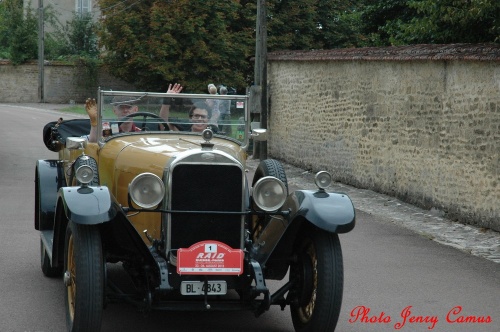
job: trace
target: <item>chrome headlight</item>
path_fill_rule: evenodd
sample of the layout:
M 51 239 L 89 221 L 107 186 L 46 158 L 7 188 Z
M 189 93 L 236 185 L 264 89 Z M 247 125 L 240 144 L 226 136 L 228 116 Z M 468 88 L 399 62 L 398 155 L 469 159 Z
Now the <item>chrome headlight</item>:
M 131 198 L 134 203 L 143 208 L 147 209 L 156 207 L 162 200 L 165 194 L 165 189 L 164 185 L 162 181 L 157 175 L 150 173 L 142 173 L 134 178 L 129 185 L 129 193 Z
M 75 175 L 76 179 L 82 184 L 85 185 L 93 181 L 94 176 L 94 172 L 92 168 L 90 166 L 86 165 L 82 165 L 76 170 Z
M 262 178 L 257 181 L 253 188 L 253 199 L 256 205 L 261 209 L 268 212 L 275 211 L 279 209 L 284 203 L 286 199 L 286 187 L 282 181 L 274 177 L 270 176 L 267 176 Z
M 318 187 L 318 188 L 323 190 L 327 188 L 332 183 L 332 179 L 331 174 L 325 171 L 321 171 L 316 174 L 314 179 L 315 183 Z

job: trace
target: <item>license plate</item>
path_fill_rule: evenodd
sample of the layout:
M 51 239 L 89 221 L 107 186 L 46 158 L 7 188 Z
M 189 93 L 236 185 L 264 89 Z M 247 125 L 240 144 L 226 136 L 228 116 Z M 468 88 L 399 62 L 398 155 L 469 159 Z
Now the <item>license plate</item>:
M 181 281 L 181 295 L 205 295 L 205 281 Z M 208 295 L 225 295 L 227 292 L 227 286 L 226 281 L 208 281 L 207 285 L 208 287 Z

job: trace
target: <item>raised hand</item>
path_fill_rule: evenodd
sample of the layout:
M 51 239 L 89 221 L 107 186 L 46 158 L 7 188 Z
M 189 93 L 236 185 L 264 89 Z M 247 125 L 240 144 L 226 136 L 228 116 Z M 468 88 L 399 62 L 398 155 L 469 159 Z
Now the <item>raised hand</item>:
M 97 109 L 96 100 L 92 98 L 87 98 L 85 104 L 85 109 L 90 119 L 91 125 L 93 126 L 97 126 Z
M 175 83 L 174 85 L 170 84 L 169 85 L 168 89 L 166 93 L 179 93 L 181 92 L 183 88 L 181 84 Z

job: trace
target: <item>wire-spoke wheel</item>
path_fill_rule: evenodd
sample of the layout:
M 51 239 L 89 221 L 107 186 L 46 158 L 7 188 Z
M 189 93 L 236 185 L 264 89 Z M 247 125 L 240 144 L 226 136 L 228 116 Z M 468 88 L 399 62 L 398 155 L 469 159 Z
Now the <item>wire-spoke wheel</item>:
M 290 291 L 291 301 L 290 310 L 295 331 L 333 331 L 336 326 L 340 312 L 343 292 L 343 265 L 341 247 L 337 234 L 315 229 L 305 234 L 296 242 L 295 249 L 296 262 L 291 265 L 290 272 L 290 279 L 294 284 L 294 288 Z
M 103 254 L 100 234 L 96 226 L 82 225 L 69 221 L 66 231 L 65 246 L 64 269 L 65 296 L 66 316 L 68 331 L 74 332 L 79 331 L 100 331 L 104 296 L 104 273 Z

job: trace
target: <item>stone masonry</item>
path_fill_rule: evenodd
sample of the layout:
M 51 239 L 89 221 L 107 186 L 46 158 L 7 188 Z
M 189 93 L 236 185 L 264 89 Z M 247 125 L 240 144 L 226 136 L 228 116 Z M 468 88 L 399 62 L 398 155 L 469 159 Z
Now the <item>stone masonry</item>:
M 437 210 L 448 218 L 500 231 L 500 45 L 455 45 L 435 46 L 424 45 L 412 47 L 271 53 L 268 58 L 268 73 L 270 104 L 268 125 L 270 129 L 268 147 L 270 156 L 309 170 L 327 169 L 340 182 L 390 195 L 427 209 Z
M 59 63 L 53 63 L 47 62 L 44 67 L 44 101 L 48 103 L 69 103 L 71 100 L 77 103 L 84 102 L 87 97 L 97 97 L 97 88 L 119 90 L 134 90 L 133 86 L 111 76 L 104 70 L 99 69 L 95 75 L 88 74 L 84 66 L 76 66 Z M 0 60 L 0 102 L 14 102 L 21 103 L 38 101 L 38 87 L 39 81 L 38 64 L 35 62 L 14 66 L 5 60 Z

